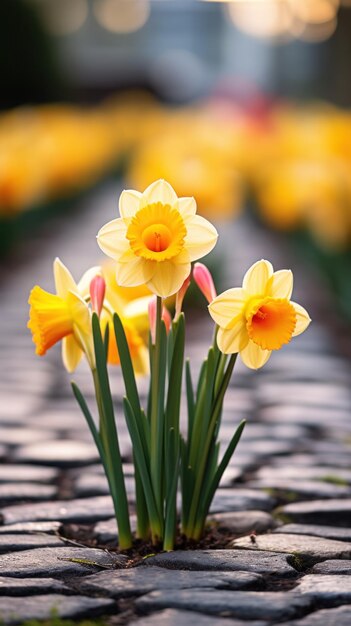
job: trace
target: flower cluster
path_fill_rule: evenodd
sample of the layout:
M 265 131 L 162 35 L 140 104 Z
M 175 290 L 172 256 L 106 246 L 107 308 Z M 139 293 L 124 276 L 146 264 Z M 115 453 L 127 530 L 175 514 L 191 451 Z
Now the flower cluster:
M 217 232 L 211 223 L 196 214 L 196 203 L 193 197 L 178 197 L 169 183 L 159 179 L 142 193 L 131 190 L 122 192 L 119 204 L 120 216 L 102 227 L 97 238 L 99 246 L 114 261 L 89 269 L 77 284 L 68 270 L 58 258 L 54 263 L 56 294 L 48 293 L 36 285 L 29 296 L 30 318 L 29 323 L 37 353 L 42 355 L 61 339 L 64 366 L 73 372 L 84 353 L 92 371 L 99 420 L 97 424 L 79 388 L 72 382 L 73 391 L 87 421 L 104 467 L 114 504 L 121 549 L 131 547 L 132 539 L 123 470 L 108 374 L 107 362 L 121 365 L 125 388 L 124 414 L 133 446 L 136 492 L 137 536 L 157 544 L 162 543 L 165 550 L 173 549 L 178 526 L 188 538 L 198 540 L 203 534 L 207 515 L 216 489 L 240 439 L 245 423 L 241 422 L 234 432 L 227 449 L 219 460 L 219 434 L 223 403 L 238 353 L 248 367 L 257 369 L 266 363 L 270 355 L 306 329 L 311 320 L 304 308 L 290 300 L 294 279 L 290 270 L 274 271 L 269 261 L 259 260 L 245 274 L 242 287 L 230 289 L 218 295 L 210 273 L 203 263 L 191 264 L 210 252 L 216 244 Z M 215 323 L 214 340 L 195 382 L 188 361 L 185 366 L 188 423 L 186 435 L 180 431 L 180 419 L 185 342 L 185 324 L 182 309 L 184 298 L 192 277 L 207 300 L 209 312 Z M 146 373 L 150 368 L 150 390 L 147 406 L 143 408 L 134 374 Z M 175 294 L 175 311 L 173 319 L 164 305 L 164 300 Z M 178 518 L 177 497 L 179 486 L 181 493 L 181 512 Z

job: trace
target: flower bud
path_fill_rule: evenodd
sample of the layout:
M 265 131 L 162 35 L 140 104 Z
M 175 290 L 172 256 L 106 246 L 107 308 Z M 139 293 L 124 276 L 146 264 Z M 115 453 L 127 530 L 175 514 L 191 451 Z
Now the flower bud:
M 96 275 L 90 283 L 90 296 L 91 300 L 92 310 L 97 313 L 98 316 L 100 316 L 102 309 L 105 295 L 106 285 L 104 278 L 100 275 Z
M 155 344 L 156 340 L 156 323 L 157 301 L 157 297 L 155 296 L 150 299 L 148 307 L 149 320 L 150 328 L 152 343 Z M 171 324 L 171 315 L 166 307 L 162 306 L 162 319 L 165 324 L 167 335 L 169 331 Z
M 204 264 L 200 263 L 195 263 L 193 271 L 193 276 L 196 283 L 199 288 L 209 303 L 213 302 L 212 301 L 217 295 L 212 276 L 209 270 Z
M 183 301 L 186 293 L 190 285 L 191 281 L 191 279 L 190 274 L 185 280 L 176 295 L 175 312 L 175 318 L 176 320 L 179 316 L 182 310 Z

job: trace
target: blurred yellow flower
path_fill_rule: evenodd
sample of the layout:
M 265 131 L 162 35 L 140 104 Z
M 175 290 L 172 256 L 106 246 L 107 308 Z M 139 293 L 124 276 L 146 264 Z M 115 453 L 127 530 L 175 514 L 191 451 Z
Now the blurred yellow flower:
M 227 290 L 214 299 L 209 306 L 209 313 L 219 327 L 217 337 L 218 348 L 225 354 L 239 353 L 245 365 L 250 368 L 255 369 L 262 367 L 268 360 L 273 350 L 277 350 L 287 343 L 294 337 L 302 333 L 310 323 L 310 318 L 306 310 L 297 303 L 290 301 L 293 285 L 293 276 L 291 270 L 281 270 L 274 273 L 271 263 L 264 259 L 255 263 L 245 274 L 242 287 Z
M 217 240 L 218 235 L 216 229 L 207 220 L 196 214 L 196 204 L 194 198 L 178 198 L 170 184 L 163 180 L 158 180 L 150 185 L 143 193 L 132 190 L 123 190 L 119 202 L 120 218 L 113 220 L 102 227 L 97 236 L 99 246 L 105 253 L 116 261 L 116 271 L 117 283 L 122 286 L 135 286 L 146 284 L 152 292 L 161 297 L 167 297 L 177 292 L 190 272 L 192 261 L 202 257 L 212 250 Z
M 32 289 L 29 299 L 30 309 L 30 318 L 27 326 L 31 330 L 33 341 L 36 346 L 36 353 L 41 356 L 56 343 L 62 340 L 62 354 L 63 362 L 67 370 L 71 373 L 76 368 L 84 351 L 88 359 L 90 366 L 94 368 L 94 362 L 91 332 L 91 324 L 89 307 L 80 294 L 80 287 L 75 282 L 70 272 L 57 257 L 54 262 L 54 274 L 56 294 L 52 294 L 37 286 Z

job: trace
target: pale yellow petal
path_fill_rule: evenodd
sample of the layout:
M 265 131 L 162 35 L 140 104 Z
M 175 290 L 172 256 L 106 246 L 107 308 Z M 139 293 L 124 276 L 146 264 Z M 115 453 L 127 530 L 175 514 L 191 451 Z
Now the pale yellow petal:
M 133 217 L 136 212 L 140 207 L 140 202 L 142 195 L 141 193 L 135 190 L 124 190 L 121 194 L 119 201 L 119 211 L 122 218 L 128 218 Z
M 140 376 L 144 376 L 149 374 L 149 353 L 145 345 L 141 345 L 138 350 L 137 354 L 133 355 L 132 362 L 133 360 L 133 368 L 136 375 Z
M 98 231 L 97 240 L 98 244 L 102 251 L 108 256 L 118 261 L 120 257 L 129 247 L 129 242 L 126 237 L 127 228 L 122 218 L 118 218 L 107 223 Z
M 167 204 L 172 206 L 177 205 L 178 201 L 177 195 L 172 187 L 169 183 L 162 179 L 160 179 L 149 185 L 142 195 L 141 202 L 141 206 L 148 204 L 159 202 L 163 204 Z
M 210 304 L 208 308 L 211 316 L 218 325 L 223 328 L 229 328 L 236 318 L 243 313 L 245 302 L 245 291 L 241 288 L 234 288 L 227 290 L 215 298 Z
M 149 281 L 147 285 L 152 292 L 161 297 L 165 298 L 177 292 L 182 285 L 185 279 L 189 276 L 191 269 L 191 263 L 177 264 L 171 261 L 166 261 L 156 264 L 156 268 L 151 280 Z
M 246 273 L 243 280 L 243 287 L 247 293 L 247 294 L 251 296 L 256 295 L 261 295 L 265 294 L 267 283 L 273 274 L 273 268 L 270 262 L 265 260 L 260 260 L 251 266 Z
M 83 353 L 73 334 L 63 338 L 62 343 L 62 358 L 64 366 L 68 372 L 72 373 L 77 367 L 82 357 Z
M 309 325 L 311 321 L 311 319 L 308 314 L 306 310 L 300 305 L 294 302 L 291 302 L 295 310 L 296 314 L 296 324 L 295 329 L 292 336 L 295 337 L 304 332 Z
M 86 271 L 81 278 L 78 283 L 78 290 L 80 295 L 84 298 L 88 296 L 90 292 L 90 284 L 93 279 L 96 275 L 102 276 L 102 270 L 100 266 L 94 266 Z
M 262 367 L 268 360 L 270 358 L 271 352 L 270 350 L 264 350 L 252 341 L 250 340 L 245 348 L 240 352 L 240 356 L 243 362 L 248 368 L 253 369 L 257 369 Z
M 78 291 L 76 283 L 73 278 L 70 272 L 60 259 L 56 258 L 54 262 L 54 274 L 55 286 L 58 297 L 59 295 L 62 299 L 66 299 L 67 295 L 69 291 Z
M 272 278 L 271 276 L 269 293 L 265 294 L 268 295 L 275 298 L 284 298 L 290 300 L 293 288 L 293 275 L 291 270 L 281 270 L 274 272 Z
M 194 261 L 208 254 L 213 249 L 216 244 L 218 236 L 218 233 L 214 226 L 206 219 L 197 215 L 195 215 L 185 221 L 185 225 L 187 230 L 187 234 L 185 238 L 185 246 L 189 253 L 191 261 Z
M 192 216 L 196 214 L 196 212 L 197 208 L 195 199 L 192 197 L 183 197 L 178 199 L 178 209 L 184 219 L 187 219 Z
M 116 280 L 118 285 L 126 287 L 134 287 L 148 282 L 152 277 L 155 270 L 155 262 L 143 259 L 134 255 L 133 254 L 131 259 L 125 262 L 116 262 Z
M 91 334 L 91 321 L 90 312 L 89 308 L 87 304 L 77 293 L 69 292 L 66 299 L 70 312 L 73 322 L 79 327 L 80 331 L 87 335 Z
M 230 354 L 237 353 L 244 349 L 248 342 L 249 338 L 247 334 L 246 327 L 241 319 L 235 323 L 232 329 L 227 329 L 219 328 L 217 336 L 217 344 L 220 351 L 226 354 Z

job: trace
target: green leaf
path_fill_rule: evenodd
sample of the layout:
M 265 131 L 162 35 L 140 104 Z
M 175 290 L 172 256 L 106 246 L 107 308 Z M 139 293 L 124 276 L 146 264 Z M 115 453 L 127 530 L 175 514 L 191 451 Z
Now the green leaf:
M 96 425 L 94 420 L 90 412 L 84 397 L 81 391 L 74 381 L 71 381 L 71 386 L 75 397 L 78 403 L 87 422 L 92 435 L 100 456 L 102 462 L 105 467 L 105 458 L 104 451 Z
M 139 396 L 131 357 L 128 344 L 123 325 L 119 316 L 115 312 L 113 319 L 115 335 L 118 349 L 122 372 L 125 386 L 126 394 L 133 408 L 133 412 L 138 420 L 138 418 L 141 410 Z
M 191 372 L 189 359 L 187 359 L 185 364 L 186 380 L 187 409 L 188 421 L 188 430 L 187 437 L 190 444 L 191 440 L 193 428 L 195 412 L 195 406 L 194 393 Z

